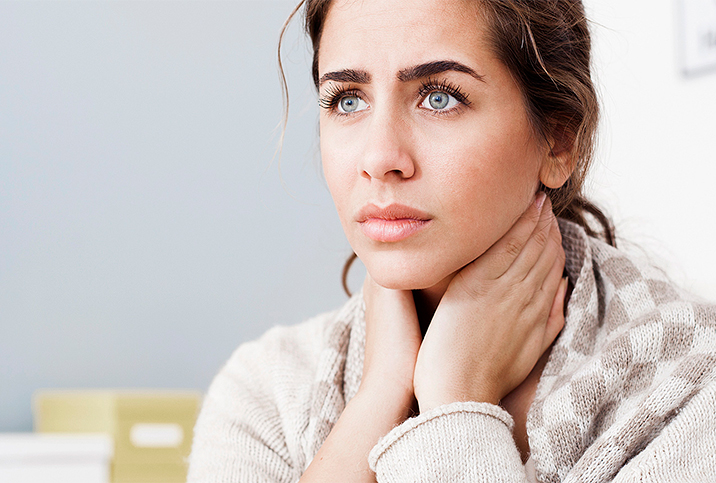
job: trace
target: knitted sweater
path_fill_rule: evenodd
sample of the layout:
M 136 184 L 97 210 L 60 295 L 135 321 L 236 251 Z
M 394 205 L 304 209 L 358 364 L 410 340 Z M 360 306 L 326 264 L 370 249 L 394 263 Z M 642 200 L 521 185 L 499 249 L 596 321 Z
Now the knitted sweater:
M 566 270 L 574 286 L 567 308 L 565 326 L 555 343 L 528 414 L 527 425 L 531 455 L 539 482 L 716 482 L 716 307 L 693 299 L 676 289 L 660 271 L 646 264 L 637 263 L 618 250 L 587 236 L 579 226 L 560 220 L 566 257 Z M 188 482 L 296 482 L 310 463 L 350 399 L 356 394 L 362 375 L 365 331 L 363 299 L 358 293 L 341 309 L 295 326 L 273 328 L 259 340 L 242 345 L 212 382 L 196 425 Z M 379 483 L 420 482 L 526 482 L 526 474 L 512 436 L 512 417 L 497 405 L 465 401 L 442 406 L 407 420 L 382 437 L 367 457 Z

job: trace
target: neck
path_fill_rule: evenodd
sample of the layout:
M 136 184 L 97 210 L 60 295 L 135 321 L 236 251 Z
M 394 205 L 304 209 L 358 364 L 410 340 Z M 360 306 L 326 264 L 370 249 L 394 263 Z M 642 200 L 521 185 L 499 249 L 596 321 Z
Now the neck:
M 422 334 L 424 336 L 428 328 L 436 310 L 451 281 L 455 274 L 451 274 L 437 284 L 426 289 L 414 290 L 413 295 Z

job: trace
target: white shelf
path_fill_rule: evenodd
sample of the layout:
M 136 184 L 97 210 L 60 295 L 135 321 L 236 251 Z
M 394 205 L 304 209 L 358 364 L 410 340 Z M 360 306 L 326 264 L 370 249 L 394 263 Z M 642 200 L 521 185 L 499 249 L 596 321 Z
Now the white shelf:
M 111 435 L 101 434 L 28 433 L 0 433 L 0 482 L 5 483 L 108 483 L 110 476 L 110 464 L 114 450 Z

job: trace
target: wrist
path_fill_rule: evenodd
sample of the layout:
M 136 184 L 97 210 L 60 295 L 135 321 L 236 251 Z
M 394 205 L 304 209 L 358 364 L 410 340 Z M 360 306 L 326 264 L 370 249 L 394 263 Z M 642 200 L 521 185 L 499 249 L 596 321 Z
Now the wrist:
M 413 402 L 415 393 L 412 378 L 402 377 L 382 368 L 374 371 L 364 367 L 364 370 L 359 387 L 359 392 L 367 394 L 372 398 L 405 402 L 406 401 Z
M 433 391 L 429 394 L 422 394 L 417 397 L 418 406 L 420 414 L 438 407 L 454 403 L 463 402 L 488 403 L 494 405 L 499 405 L 501 399 L 496 393 L 496 391 L 490 391 L 483 388 L 480 389 L 474 388 L 469 391 L 462 391 L 458 392 L 445 390 L 446 389 Z
M 371 386 L 370 390 L 363 386 L 346 405 L 335 425 L 301 478 L 300 483 L 317 482 L 339 482 L 364 483 L 375 482 L 375 474 L 369 467 L 367 456 L 380 439 L 407 419 L 404 398 L 390 398 L 384 390 L 382 394 Z
M 348 403 L 352 405 L 364 405 L 371 408 L 378 413 L 383 415 L 388 419 L 392 420 L 392 424 L 396 425 L 417 414 L 418 407 L 413 392 L 407 390 L 394 388 L 386 389 L 386 385 L 371 384 L 371 383 L 363 380 L 356 396 Z

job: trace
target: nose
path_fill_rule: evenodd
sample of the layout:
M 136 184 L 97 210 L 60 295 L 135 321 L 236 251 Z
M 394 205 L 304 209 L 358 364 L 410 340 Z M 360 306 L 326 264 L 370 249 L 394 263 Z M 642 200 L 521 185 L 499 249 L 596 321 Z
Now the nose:
M 404 120 L 397 115 L 386 111 L 373 113 L 366 134 L 363 155 L 358 167 L 361 176 L 370 179 L 381 180 L 398 179 L 408 179 L 414 176 L 416 172 L 416 166 L 411 147 L 409 131 L 409 127 Z

